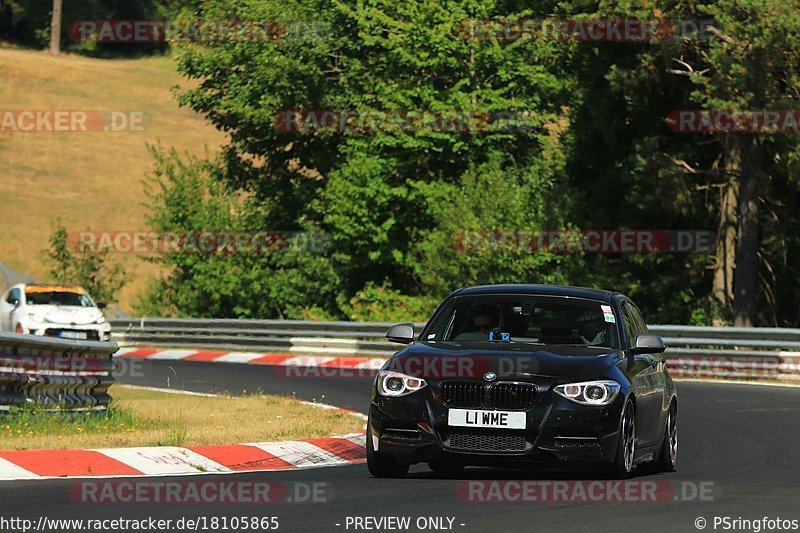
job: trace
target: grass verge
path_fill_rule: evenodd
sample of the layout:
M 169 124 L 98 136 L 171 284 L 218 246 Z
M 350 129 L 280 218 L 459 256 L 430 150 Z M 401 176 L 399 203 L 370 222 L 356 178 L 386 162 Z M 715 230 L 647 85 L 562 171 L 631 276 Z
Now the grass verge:
M 251 442 L 292 440 L 356 432 L 362 429 L 364 421 L 341 411 L 317 408 L 286 397 L 262 395 L 251 395 L 240 397 L 218 396 L 211 397 L 178 394 L 114 385 L 110 391 L 114 399 L 107 412 L 71 414 L 49 413 L 23 410 L 0 417 L 0 450 L 98 448 L 148 446 L 224 445 Z

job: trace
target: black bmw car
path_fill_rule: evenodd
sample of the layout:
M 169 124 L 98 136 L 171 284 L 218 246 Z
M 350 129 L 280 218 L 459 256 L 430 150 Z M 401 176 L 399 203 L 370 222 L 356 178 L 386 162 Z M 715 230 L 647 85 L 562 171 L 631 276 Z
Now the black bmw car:
M 670 471 L 675 468 L 677 453 L 677 391 L 666 370 L 663 339 L 649 332 L 640 312 L 632 301 L 620 293 L 581 288 L 532 285 L 499 285 L 457 289 L 440 306 L 418 336 L 412 324 L 396 324 L 387 333 L 388 340 L 409 345 L 389 359 L 376 377 L 372 394 L 367 437 L 368 470 L 376 477 L 402 477 L 413 463 L 427 463 L 435 472 L 456 473 L 468 465 L 492 466 L 535 465 L 550 462 L 598 462 L 614 477 L 629 477 L 637 464 L 648 463 L 656 470 Z

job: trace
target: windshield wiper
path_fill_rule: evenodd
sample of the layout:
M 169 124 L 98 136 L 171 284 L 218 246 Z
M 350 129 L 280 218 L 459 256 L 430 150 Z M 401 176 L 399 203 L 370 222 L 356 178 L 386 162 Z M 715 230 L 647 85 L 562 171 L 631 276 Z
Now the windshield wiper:
M 559 346 L 578 347 L 588 347 L 593 346 L 583 343 L 548 343 L 548 345 L 555 346 Z

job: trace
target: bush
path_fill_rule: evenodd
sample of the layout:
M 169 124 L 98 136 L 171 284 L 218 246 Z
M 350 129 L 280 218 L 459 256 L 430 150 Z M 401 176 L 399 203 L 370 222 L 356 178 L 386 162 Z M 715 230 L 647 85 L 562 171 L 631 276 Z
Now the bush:
M 356 321 L 394 322 L 426 322 L 438 304 L 438 300 L 432 297 L 403 295 L 399 291 L 393 290 L 387 282 L 379 286 L 369 283 L 355 295 L 346 305 L 342 306 L 349 319 Z

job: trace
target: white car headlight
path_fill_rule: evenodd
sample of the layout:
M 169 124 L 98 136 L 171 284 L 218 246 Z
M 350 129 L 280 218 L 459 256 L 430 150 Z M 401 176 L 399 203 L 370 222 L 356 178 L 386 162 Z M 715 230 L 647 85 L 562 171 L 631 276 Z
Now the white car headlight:
M 104 316 L 101 316 L 96 320 L 96 324 L 102 324 L 106 322 L 106 320 Z
M 385 370 L 379 373 L 378 378 L 378 392 L 382 395 L 388 397 L 398 397 L 408 395 L 421 389 L 427 385 L 426 380 L 391 371 Z
M 38 313 L 34 312 L 30 312 L 29 314 L 28 312 L 28 318 L 33 321 L 36 322 L 40 323 L 45 321 L 45 318 L 43 314 Z
M 603 406 L 609 405 L 615 399 L 621 388 L 620 384 L 615 381 L 607 380 L 603 380 L 560 385 L 555 388 L 555 392 L 559 395 L 569 400 L 582 405 Z

